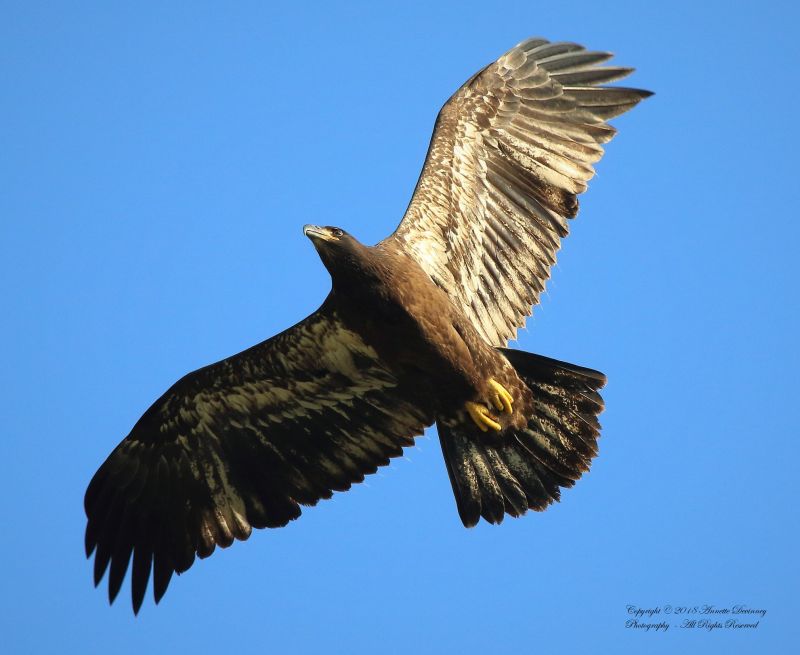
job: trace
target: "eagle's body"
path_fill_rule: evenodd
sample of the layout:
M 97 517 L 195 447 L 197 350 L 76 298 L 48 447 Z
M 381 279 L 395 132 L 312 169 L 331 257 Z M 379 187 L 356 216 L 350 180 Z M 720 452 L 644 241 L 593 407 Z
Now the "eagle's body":
M 85 494 L 87 556 L 94 554 L 95 585 L 108 573 L 110 601 L 116 598 L 130 564 L 133 611 L 138 612 L 152 573 L 155 602 L 160 601 L 174 573 L 184 573 L 195 561 L 250 535 L 253 528 L 280 527 L 300 516 L 301 508 L 345 490 L 402 453 L 425 428 L 435 423 L 460 518 L 466 527 L 544 509 L 588 470 L 597 448 L 604 376 L 599 372 L 506 347 L 537 302 L 586 185 L 615 130 L 606 121 L 634 107 L 649 92 L 603 85 L 626 76 L 632 69 L 599 66 L 612 56 L 574 44 L 528 39 L 476 74 L 449 99 L 439 114 L 423 170 L 404 217 L 394 233 L 375 246 L 365 246 L 339 228 L 305 226 L 332 278 L 332 291 L 319 309 L 291 328 L 243 352 L 189 374 L 174 384 L 147 410 L 96 472 Z
M 521 425 L 531 405 L 530 391 L 501 353 L 483 340 L 468 317 L 413 259 L 392 244 L 382 244 L 372 247 L 365 246 L 347 235 L 346 256 L 334 258 L 320 252 L 332 278 L 332 291 L 328 300 L 343 323 L 363 339 L 401 380 L 406 381 L 418 404 L 436 417 L 454 416 L 468 400 L 480 401 L 489 395 L 487 380 L 494 378 L 519 399 L 512 415 L 503 423 Z

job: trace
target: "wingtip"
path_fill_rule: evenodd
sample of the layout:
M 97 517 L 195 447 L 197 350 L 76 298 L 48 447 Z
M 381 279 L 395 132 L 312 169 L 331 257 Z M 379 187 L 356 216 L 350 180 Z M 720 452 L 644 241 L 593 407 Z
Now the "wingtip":
M 108 595 L 109 605 L 113 605 L 113 604 L 116 599 L 121 588 L 122 581 L 117 584 L 113 584 L 109 583 L 108 591 Z
M 86 558 L 89 559 L 94 551 L 96 546 L 96 541 L 91 537 L 87 530 L 84 543 Z
M 108 561 L 103 562 L 104 557 L 99 557 L 100 553 L 95 554 L 95 560 L 93 574 L 93 578 L 95 589 L 99 586 L 106 572 L 108 564 Z
M 132 580 L 131 588 L 132 594 L 132 607 L 134 616 L 137 616 L 143 604 L 146 593 L 146 587 L 142 588 Z

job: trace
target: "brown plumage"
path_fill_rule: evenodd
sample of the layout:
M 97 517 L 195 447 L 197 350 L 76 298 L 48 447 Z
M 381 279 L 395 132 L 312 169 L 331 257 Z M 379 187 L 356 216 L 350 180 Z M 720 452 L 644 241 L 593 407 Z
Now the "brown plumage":
M 185 376 L 150 407 L 96 473 L 86 492 L 86 552 L 95 555 L 95 584 L 109 571 L 109 599 L 114 601 L 131 561 L 134 612 L 140 608 L 151 572 L 156 602 L 163 596 L 173 573 L 187 570 L 195 559 L 248 537 L 252 528 L 279 527 L 300 516 L 300 509 L 360 481 L 401 451 L 435 421 L 463 524 L 474 525 L 482 515 L 490 523 L 546 507 L 586 471 L 597 452 L 603 374 L 540 356 L 504 348 L 540 294 L 581 193 L 614 130 L 605 121 L 631 108 L 649 92 L 597 86 L 626 76 L 631 69 L 597 66 L 611 56 L 576 45 L 533 39 L 522 43 L 472 78 L 447 102 L 440 113 L 420 180 L 405 216 L 395 233 L 374 247 L 365 246 L 339 228 L 305 226 L 332 278 L 332 292 L 316 312 L 287 331 L 239 354 Z
M 468 400 L 480 400 L 488 396 L 487 378 L 495 377 L 520 399 L 513 415 L 506 423 L 523 421 L 524 413 L 531 405 L 530 393 L 503 355 L 481 338 L 467 315 L 451 302 L 445 291 L 433 283 L 425 271 L 394 241 L 390 240 L 373 247 L 365 246 L 339 228 L 307 226 L 306 233 L 311 235 L 323 261 L 331 274 L 333 285 L 328 301 L 346 326 L 375 348 L 378 357 L 402 380 L 408 380 L 412 388 L 418 390 L 416 404 L 428 408 L 435 416 L 448 415 L 456 411 Z M 328 234 L 338 229 L 342 236 L 328 240 L 315 237 L 313 230 Z

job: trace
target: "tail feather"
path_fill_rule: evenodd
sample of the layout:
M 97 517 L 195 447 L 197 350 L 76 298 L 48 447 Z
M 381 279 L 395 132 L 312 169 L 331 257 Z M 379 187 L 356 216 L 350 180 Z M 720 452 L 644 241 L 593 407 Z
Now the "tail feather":
M 502 492 L 505 512 L 516 517 L 525 513 L 528 507 L 528 502 L 526 494 L 518 480 L 497 451 L 489 448 L 484 455 Z M 500 522 L 504 516 L 502 511 L 498 513 Z
M 451 430 L 446 422 L 440 421 L 437 424 L 440 442 L 448 474 L 456 501 L 458 513 L 465 526 L 470 527 L 476 524 L 481 514 L 483 497 L 472 462 L 474 458 L 473 452 L 474 444 L 464 438 L 460 432 Z
M 495 441 L 479 437 L 471 430 L 462 428 L 461 418 L 443 418 L 438 421 L 440 441 L 460 516 L 465 526 L 475 525 L 481 516 L 490 523 L 500 523 L 506 514 L 519 517 L 529 509 L 541 511 L 560 498 L 560 488 L 572 486 L 590 466 L 592 458 L 596 456 L 600 426 L 596 416 L 603 410 L 603 401 L 597 391 L 605 384 L 606 377 L 597 371 L 537 355 L 509 349 L 500 349 L 534 395 L 534 411 L 525 428 L 508 430 Z

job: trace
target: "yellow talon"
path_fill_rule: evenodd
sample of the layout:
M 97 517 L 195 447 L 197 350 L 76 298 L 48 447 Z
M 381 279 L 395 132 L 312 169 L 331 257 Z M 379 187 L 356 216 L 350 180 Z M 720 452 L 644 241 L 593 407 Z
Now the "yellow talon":
M 489 428 L 497 431 L 501 431 L 501 426 L 490 413 L 487 407 L 481 404 L 468 401 L 465 404 L 466 409 L 472 419 L 482 432 L 487 432 Z
M 495 406 L 500 412 L 505 411 L 510 414 L 513 413 L 513 396 L 500 384 L 493 379 L 490 378 L 488 382 L 490 387 L 496 392 L 492 399 Z

